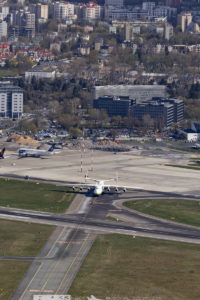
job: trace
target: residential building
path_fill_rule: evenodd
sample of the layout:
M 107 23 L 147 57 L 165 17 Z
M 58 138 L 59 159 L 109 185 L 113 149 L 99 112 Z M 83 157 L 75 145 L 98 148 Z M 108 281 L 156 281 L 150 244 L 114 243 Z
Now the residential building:
M 55 2 L 54 5 L 54 18 L 57 19 L 58 19 L 62 20 L 68 18 L 66 17 L 74 16 L 74 4 L 67 2 Z
M 49 63 L 44 63 L 40 65 L 38 65 L 29 70 L 25 72 L 25 78 L 28 82 L 29 81 L 34 77 L 38 80 L 41 79 L 45 79 L 54 80 L 55 78 L 57 68 L 53 66 L 48 64 Z
M 100 19 L 101 17 L 101 6 L 93 2 L 88 2 L 85 6 L 84 4 L 83 11 L 83 18 L 86 20 L 91 20 Z
M 1 5 L 0 8 L 0 18 L 1 20 L 5 20 L 9 14 L 9 6 L 7 6 Z
M 0 39 L 1 41 L 2 37 L 7 37 L 7 22 L 5 21 L 0 20 Z
M 131 21 L 141 19 L 147 19 L 148 17 L 148 11 L 140 9 L 122 8 L 120 8 L 108 6 L 106 7 L 105 8 L 105 18 L 109 20 L 124 20 Z
M 123 117 L 129 116 L 132 106 L 135 105 L 136 101 L 127 96 L 110 96 L 104 95 L 106 96 L 99 97 L 98 99 L 94 99 L 93 103 L 93 107 L 96 109 L 98 109 L 105 110 L 110 117 L 119 115 Z
M 35 13 L 32 13 L 28 11 L 20 10 L 19 11 L 15 11 L 15 12 L 13 15 L 13 25 L 11 29 L 12 33 L 14 37 L 23 36 L 27 36 L 25 37 L 31 38 L 35 37 Z
M 34 13 L 26 12 L 24 15 L 24 33 L 26 37 L 31 38 L 35 37 L 35 15 Z
M 14 86 L 11 82 L 7 81 L 8 82 L 0 82 L 0 118 L 18 118 L 22 115 L 23 111 L 23 91 L 20 87 Z
M 192 21 L 192 14 L 189 12 L 184 12 L 178 15 L 178 25 L 180 25 L 182 32 L 185 32 L 188 26 Z
M 164 37 L 167 41 L 168 40 L 173 36 L 174 31 L 173 30 L 173 26 L 171 24 L 167 23 L 165 23 L 164 32 Z
M 48 18 L 48 5 L 43 4 L 39 3 L 36 5 L 36 18 L 38 19 L 42 19 L 47 20 Z

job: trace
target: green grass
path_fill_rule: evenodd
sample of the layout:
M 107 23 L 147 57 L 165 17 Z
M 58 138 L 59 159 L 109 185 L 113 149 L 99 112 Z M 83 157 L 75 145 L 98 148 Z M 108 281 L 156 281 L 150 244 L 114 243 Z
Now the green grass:
M 103 235 L 98 237 L 80 270 L 69 292 L 74 297 L 78 296 L 85 300 L 88 295 L 93 295 L 101 299 L 108 297 L 112 299 L 142 299 L 177 300 L 199 299 L 200 291 L 199 279 L 200 275 L 199 261 L 200 259 L 200 245 L 196 245 L 135 237 L 135 238 L 127 236 L 114 235 Z
M 37 255 L 39 251 L 44 244 L 48 237 L 51 233 L 54 227 L 45 225 L 38 224 L 34 224 L 15 221 L 0 220 L 0 225 L 1 229 L 0 232 L 0 256 L 33 256 Z
M 0 77 L 11 76 L 19 75 L 19 73 L 18 69 L 14 68 L 11 68 L 7 69 L 0 69 Z
M 179 199 L 145 199 L 147 200 L 128 201 L 123 203 L 125 206 L 132 209 L 155 216 L 170 220 L 176 221 L 178 222 L 196 226 L 200 226 L 200 202 L 196 201 Z
M 196 149 L 188 148 L 174 147 L 170 147 L 170 149 L 180 151 L 189 152 L 200 153 L 200 150 Z
M 187 169 L 200 170 L 200 166 L 196 164 L 197 165 L 193 164 L 195 165 L 181 165 L 169 164 L 165 164 L 165 166 L 168 166 L 182 168 Z
M 15 289 L 16 289 L 30 265 L 30 263 L 29 262 L 9 261 L 0 261 L 0 299 L 3 300 L 9 300 Z
M 20 256 L 18 257 L 27 256 L 36 256 L 44 245 L 55 227 L 51 226 L 36 224 L 32 224 L 21 222 L 8 221 L 0 220 L 0 256 Z M 0 261 L 0 299 L 5 300 L 10 299 L 11 295 L 17 287 L 23 277 L 30 266 L 31 262 L 15 261 Z
M 0 179 L 0 206 L 6 206 L 24 209 L 38 210 L 42 211 L 55 212 L 59 213 L 60 212 L 64 212 L 68 207 L 74 198 L 74 194 L 70 193 L 69 188 L 65 187 L 59 187 L 54 185 L 35 182 L 20 181 L 16 180 L 4 179 Z

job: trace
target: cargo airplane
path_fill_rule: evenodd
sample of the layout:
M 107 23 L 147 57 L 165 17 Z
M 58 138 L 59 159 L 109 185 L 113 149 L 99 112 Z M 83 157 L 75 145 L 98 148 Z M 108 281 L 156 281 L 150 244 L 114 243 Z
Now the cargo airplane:
M 54 145 L 52 145 L 48 150 L 32 149 L 24 148 L 20 148 L 18 151 L 19 158 L 30 157 L 39 157 L 37 158 L 41 157 L 51 155 L 55 153 L 54 150 Z
M 90 178 L 86 176 L 85 179 L 86 180 L 90 180 L 96 182 L 92 184 L 85 183 L 81 184 L 63 184 L 66 186 L 71 186 L 74 191 L 77 190 L 81 190 L 79 191 L 85 190 L 93 192 L 94 196 L 98 196 L 106 192 L 121 192 L 119 191 L 126 192 L 127 190 L 128 189 L 140 189 L 139 187 L 121 186 L 117 184 L 115 184 L 111 185 L 109 184 L 105 184 L 105 182 L 112 181 L 116 181 L 116 183 L 117 183 L 117 180 L 113 178 L 114 179 L 102 180 L 91 178 Z

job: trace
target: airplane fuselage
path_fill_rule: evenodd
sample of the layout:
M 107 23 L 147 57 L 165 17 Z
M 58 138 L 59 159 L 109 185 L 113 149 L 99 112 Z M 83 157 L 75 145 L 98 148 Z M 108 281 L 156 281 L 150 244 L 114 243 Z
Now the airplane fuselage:
M 20 148 L 18 152 L 20 157 L 29 157 L 27 156 L 37 157 L 49 155 L 53 154 L 54 153 L 47 150 L 31 149 Z
M 104 190 L 104 181 L 101 181 L 99 182 L 95 185 L 93 193 L 95 194 L 93 195 L 97 195 L 97 196 L 102 194 Z

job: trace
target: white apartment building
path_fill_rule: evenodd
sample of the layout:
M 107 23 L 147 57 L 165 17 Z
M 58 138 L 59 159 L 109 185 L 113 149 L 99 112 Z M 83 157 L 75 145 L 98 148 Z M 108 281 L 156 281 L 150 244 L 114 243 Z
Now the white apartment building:
M 23 111 L 23 91 L 20 87 L 14 86 L 11 82 L 7 81 L 8 82 L 0 82 L 0 118 L 18 118 L 22 115 Z
M 101 6 L 95 3 L 91 2 L 90 2 L 86 4 L 83 9 L 83 15 L 84 19 L 89 20 L 96 19 L 100 19 L 101 15 Z
M 0 16 L 2 20 L 6 18 L 9 13 L 9 6 L 0 6 Z
M 43 5 L 45 4 L 38 3 L 36 6 L 36 15 L 38 19 L 42 19 L 47 20 L 48 18 L 48 5 Z
M 0 20 L 0 39 L 1 41 L 2 37 L 7 37 L 7 22 L 5 21 Z
M 67 2 L 55 2 L 54 5 L 54 18 L 59 19 L 64 19 L 70 16 L 73 16 L 74 14 L 74 4 Z
M 23 93 L 13 92 L 12 95 L 12 118 L 19 118 L 23 112 Z
M 185 32 L 187 28 L 192 22 L 192 14 L 189 12 L 183 12 L 179 15 L 178 16 L 178 25 L 180 25 L 182 32 Z

